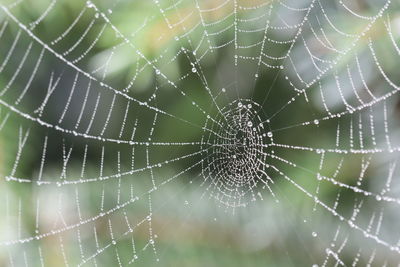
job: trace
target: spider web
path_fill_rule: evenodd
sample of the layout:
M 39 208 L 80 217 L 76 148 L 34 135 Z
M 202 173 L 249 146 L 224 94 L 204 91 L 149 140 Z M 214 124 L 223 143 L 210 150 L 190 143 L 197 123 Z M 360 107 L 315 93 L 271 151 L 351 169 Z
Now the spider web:
M 222 213 L 248 219 L 268 214 L 267 222 L 291 220 L 293 229 L 278 233 L 285 251 L 295 258 L 298 252 L 304 253 L 305 264 L 322 266 L 375 265 L 394 266 L 400 263 L 400 233 L 398 229 L 400 197 L 398 155 L 400 151 L 397 106 L 399 76 L 396 70 L 400 53 L 398 3 L 389 1 L 343 1 L 307 0 L 244 1 L 238 0 L 206 1 L 193 0 L 159 1 L 52 1 L 18 1 L 1 4 L 0 59 L 0 128 L 2 136 L 1 225 L 1 246 L 5 265 L 15 266 L 26 265 L 116 265 L 123 266 L 151 258 L 154 262 L 163 261 L 163 251 L 158 248 L 158 240 L 172 233 L 156 232 L 169 222 L 157 220 L 157 215 L 174 208 L 170 201 L 190 193 L 195 201 L 182 200 L 182 218 L 207 216 L 199 207 L 202 202 L 213 201 Z M 250 229 L 261 229 L 271 235 L 276 228 L 263 223 Z M 287 238 L 295 234 L 300 241 L 294 247 Z M 130 25 L 118 18 L 130 12 Z M 67 18 L 68 24 L 58 23 L 60 13 Z M 243 239 L 257 247 L 250 234 Z M 296 232 L 296 228 L 306 228 L 306 234 Z M 218 221 L 214 215 L 210 215 L 210 221 Z

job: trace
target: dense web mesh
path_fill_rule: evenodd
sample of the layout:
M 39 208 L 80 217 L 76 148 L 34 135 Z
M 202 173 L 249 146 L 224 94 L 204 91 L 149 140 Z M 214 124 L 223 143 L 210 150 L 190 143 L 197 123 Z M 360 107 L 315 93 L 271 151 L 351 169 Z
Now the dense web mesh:
M 301 256 L 300 265 L 336 266 L 343 265 L 397 266 L 400 262 L 400 173 L 398 162 L 400 150 L 398 93 L 400 89 L 399 62 L 400 16 L 399 1 L 264 0 L 256 1 L 234 0 L 75 1 L 65 0 L 32 1 L 26 0 L 2 1 L 0 15 L 0 169 L 0 265 L 21 266 L 103 266 L 123 266 L 139 262 L 145 264 L 162 263 L 170 252 L 164 247 L 179 231 L 175 224 L 199 221 L 206 225 L 222 222 L 221 230 L 235 226 L 242 230 L 236 235 L 237 242 L 248 248 L 275 246 L 294 262 Z

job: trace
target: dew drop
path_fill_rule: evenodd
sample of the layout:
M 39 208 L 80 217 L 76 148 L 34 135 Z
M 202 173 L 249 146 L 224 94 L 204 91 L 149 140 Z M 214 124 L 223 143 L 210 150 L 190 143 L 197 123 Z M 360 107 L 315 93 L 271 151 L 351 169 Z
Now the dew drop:
M 317 233 L 316 232 L 312 232 L 312 236 L 315 237 L 317 237 Z

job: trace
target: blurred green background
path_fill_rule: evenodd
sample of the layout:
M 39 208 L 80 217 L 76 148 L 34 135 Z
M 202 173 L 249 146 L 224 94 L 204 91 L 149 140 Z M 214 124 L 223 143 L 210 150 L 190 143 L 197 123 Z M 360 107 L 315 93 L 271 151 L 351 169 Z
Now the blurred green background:
M 0 192 L 0 240 L 4 242 L 32 237 L 29 241 L 0 247 L 0 266 L 41 266 L 74 266 L 84 263 L 90 266 L 114 266 L 131 264 L 139 266 L 310 266 L 314 263 L 333 266 L 337 263 L 327 249 L 340 250 L 340 259 L 348 266 L 359 256 L 359 264 L 367 264 L 374 252 L 376 266 L 398 262 L 398 255 L 347 225 L 357 204 L 364 202 L 355 224 L 366 230 L 372 214 L 378 214 L 385 207 L 386 220 L 377 236 L 395 243 L 397 238 L 391 232 L 399 222 L 396 204 L 377 201 L 357 192 L 318 179 L 319 175 L 334 178 L 345 184 L 356 187 L 361 164 L 370 163 L 359 187 L 366 192 L 380 192 L 386 181 L 373 178 L 386 176 L 394 155 L 327 153 L 321 168 L 321 154 L 281 147 L 269 148 L 268 152 L 296 164 L 290 165 L 276 158 L 268 158 L 267 164 L 275 166 L 307 191 L 345 218 L 344 222 L 274 170 L 267 170 L 274 183 L 270 185 L 277 199 L 260 183 L 256 188 L 257 200 L 249 196 L 247 207 L 231 208 L 218 201 L 220 197 L 204 183 L 199 145 L 164 145 L 168 142 L 201 142 L 207 115 L 215 119 L 218 113 L 216 104 L 221 108 L 238 99 L 251 99 L 262 107 L 258 113 L 263 120 L 273 117 L 266 127 L 278 144 L 325 149 L 373 149 L 385 143 L 384 121 L 381 104 L 372 105 L 375 109 L 298 126 L 328 116 L 324 103 L 334 115 L 360 105 L 351 88 L 353 81 L 365 103 L 370 99 L 356 73 L 356 56 L 360 58 L 364 80 L 377 98 L 391 90 L 386 80 L 379 75 L 368 45 L 371 39 L 380 64 L 393 82 L 399 82 L 397 53 L 385 29 L 392 24 L 395 43 L 399 38 L 399 3 L 395 0 L 366 34 L 361 34 L 370 22 L 351 15 L 337 1 L 317 1 L 307 22 L 302 22 L 311 1 L 287 1 L 287 7 L 279 1 L 92 1 L 28 1 L 17 2 L 1 0 L 0 20 L 5 29 L 0 40 L 0 64 L 5 63 L 0 72 L 1 104 L 0 123 Z M 384 5 L 384 1 L 360 1 L 347 3 L 362 16 L 374 16 Z M 370 140 L 367 132 L 364 145 L 350 134 L 361 120 L 367 129 L 371 113 L 375 122 L 376 140 Z M 305 48 L 310 49 L 320 58 L 320 65 L 338 60 L 319 83 L 311 83 L 318 75 Z M 393 138 L 397 137 L 398 119 L 398 99 L 395 95 L 385 102 Z M 338 28 L 353 35 L 344 37 L 336 31 L 322 11 L 326 12 Z M 19 99 L 39 60 L 39 67 L 24 97 Z M 334 85 L 338 79 L 345 93 L 346 105 Z M 323 39 L 338 51 L 321 46 L 317 38 Z M 55 83 L 57 88 L 46 101 L 46 93 Z M 18 148 L 28 130 L 27 141 L 19 153 Z M 52 126 L 47 128 L 31 118 L 38 118 Z M 398 181 L 394 178 L 393 193 L 399 193 Z M 301 23 L 304 30 L 297 38 L 297 26 Z M 307 94 L 298 94 L 295 89 L 307 88 Z M 320 85 L 325 94 L 326 104 L 320 96 Z M 289 50 L 291 59 L 281 60 Z M 338 126 L 341 132 L 339 145 L 337 139 Z M 46 142 L 46 155 L 43 161 L 43 147 Z M 257 61 L 265 53 L 264 64 Z M 75 135 L 64 130 L 73 130 L 81 134 Z M 15 42 L 12 56 L 7 55 Z M 24 62 L 16 78 L 12 77 Z

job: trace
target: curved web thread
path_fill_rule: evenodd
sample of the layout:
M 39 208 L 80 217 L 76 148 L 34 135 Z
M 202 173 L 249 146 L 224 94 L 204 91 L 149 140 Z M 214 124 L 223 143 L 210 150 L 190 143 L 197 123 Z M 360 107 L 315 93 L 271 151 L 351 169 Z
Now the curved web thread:
M 168 186 L 187 176 L 185 183 L 195 183 L 203 199 L 214 199 L 224 210 L 236 213 L 238 207 L 247 207 L 254 202 L 295 204 L 283 187 L 285 183 L 303 201 L 312 203 L 313 210 L 297 214 L 300 222 L 310 228 L 311 242 L 320 242 L 326 248 L 310 262 L 323 266 L 367 264 L 388 265 L 398 264 L 400 235 L 396 227 L 399 199 L 398 195 L 396 121 L 392 113 L 399 88 L 390 65 L 383 65 L 384 57 L 400 55 L 395 33 L 396 19 L 391 11 L 399 7 L 389 1 L 375 3 L 370 14 L 359 14 L 349 2 L 310 1 L 299 4 L 295 1 L 262 1 L 251 3 L 232 0 L 212 2 L 182 1 L 139 2 L 135 8 L 149 8 L 151 12 L 134 29 L 122 30 L 116 21 L 118 12 L 126 4 L 118 2 L 106 8 L 94 2 L 82 2 L 67 28 L 54 30 L 53 39 L 46 39 L 41 26 L 55 21 L 54 14 L 68 4 L 63 1 L 49 1 L 31 21 L 22 11 L 30 4 L 20 1 L 1 6 L 4 18 L 0 31 L 3 50 L 0 69 L 5 82 L 0 92 L 2 117 L 0 127 L 10 138 L 11 155 L 7 155 L 4 182 L 34 191 L 33 203 L 23 195 L 4 194 L 5 234 L 1 245 L 8 254 L 7 264 L 16 265 L 33 261 L 47 266 L 48 240 L 57 244 L 55 254 L 67 265 L 98 265 L 106 254 L 112 254 L 116 264 L 123 265 L 134 262 L 149 251 L 159 260 L 153 221 L 155 214 L 153 198 Z M 123 86 L 114 73 L 124 64 L 128 65 Z M 322 215 L 332 219 L 330 231 L 324 231 L 319 224 Z M 150 48 L 137 46 L 138 39 L 144 36 L 153 41 Z M 350 17 L 355 29 L 348 29 L 339 23 L 342 17 Z M 120 256 L 127 239 L 132 250 L 130 258 Z M 175 128 L 167 138 L 161 132 L 172 123 Z M 147 241 L 139 245 L 135 237 L 146 232 Z M 170 67 L 180 61 L 184 67 L 177 72 Z M 150 79 L 149 90 L 142 93 L 139 89 Z M 22 225 L 24 220 L 32 220 L 33 228 Z M 66 244 L 75 244 L 76 251 L 66 249 Z M 83 29 L 77 28 L 82 20 L 88 25 Z M 146 214 L 136 208 L 144 205 Z M 188 81 L 197 89 L 188 89 Z M 172 105 L 168 99 L 180 100 Z M 146 50 L 157 50 L 154 56 Z M 99 232 L 108 234 L 99 239 Z M 51 63 L 61 67 L 49 68 Z M 377 39 L 376 31 L 383 35 Z M 184 133 L 198 132 L 192 136 Z

